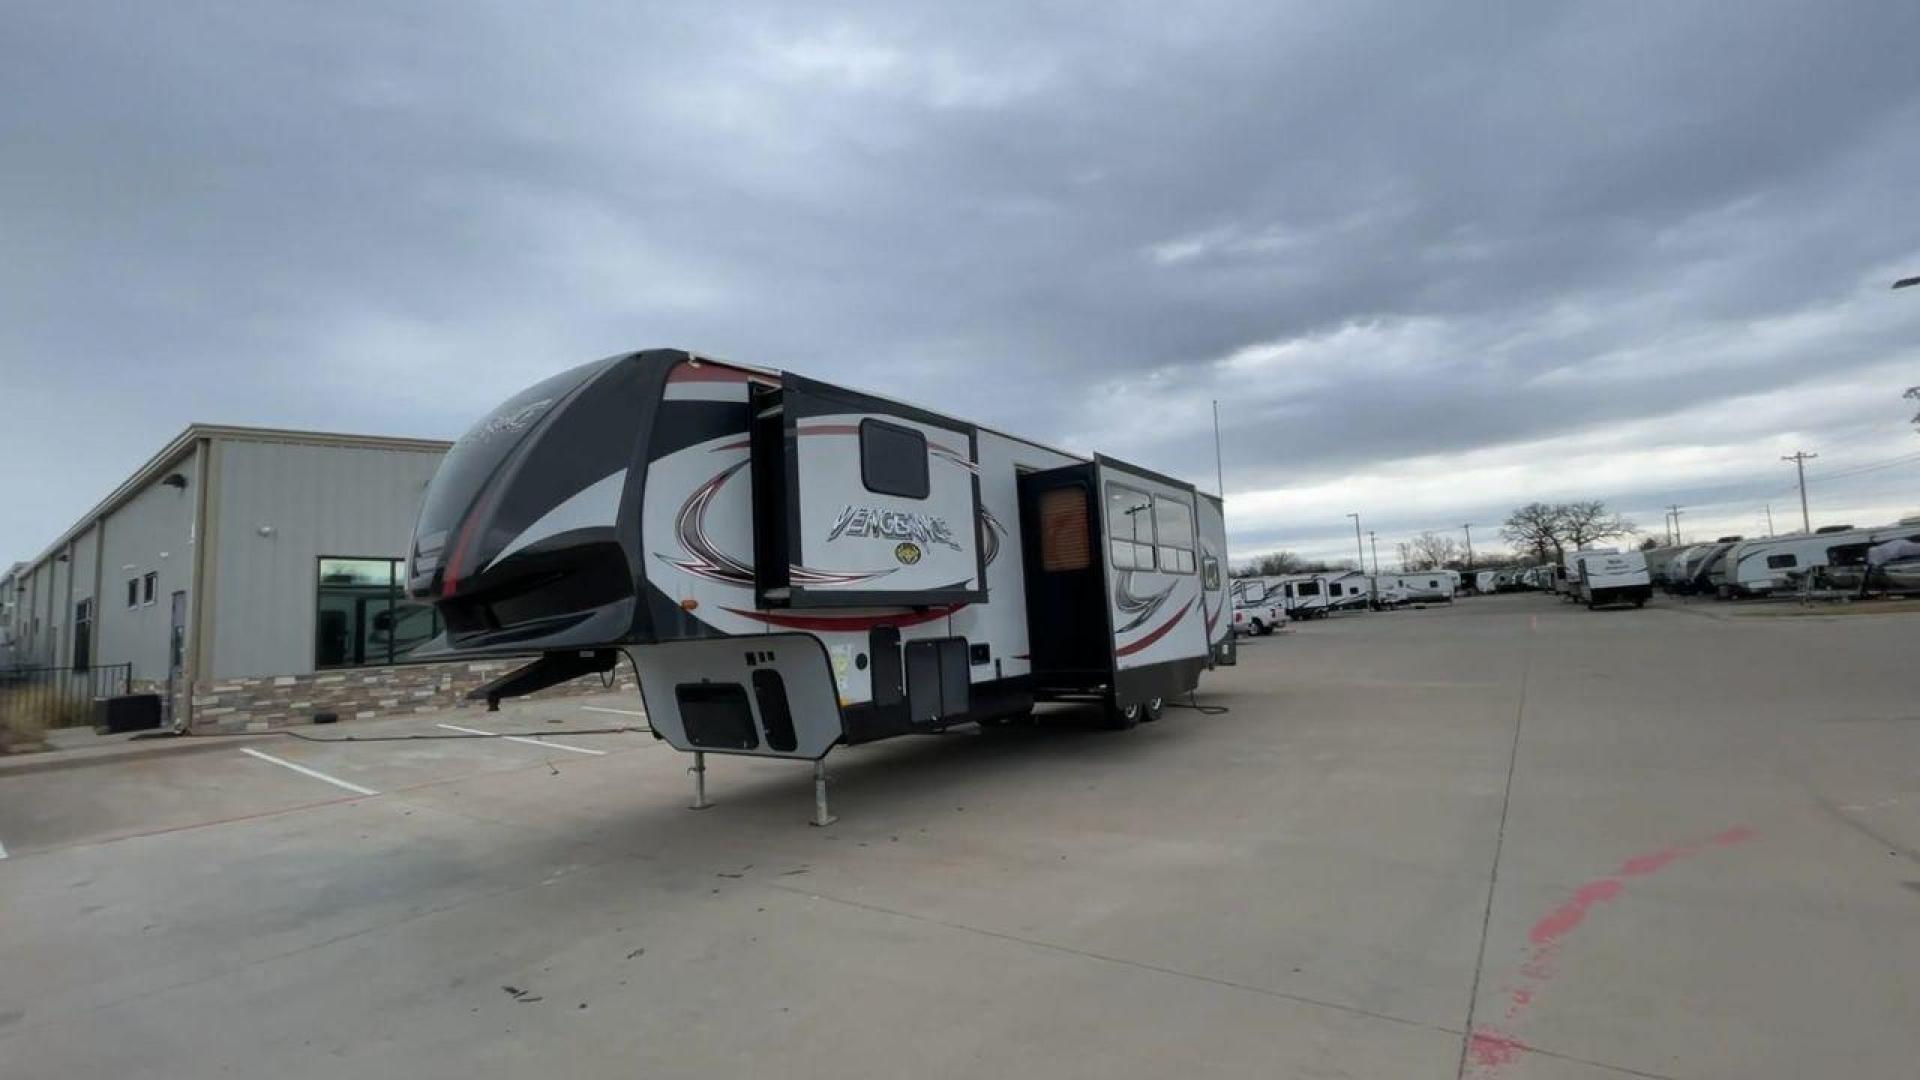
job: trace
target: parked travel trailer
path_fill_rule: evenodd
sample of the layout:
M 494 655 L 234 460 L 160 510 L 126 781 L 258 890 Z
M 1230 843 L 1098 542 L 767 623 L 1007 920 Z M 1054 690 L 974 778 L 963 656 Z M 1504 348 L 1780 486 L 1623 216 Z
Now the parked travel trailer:
M 1644 555 L 1638 551 L 1624 552 L 1609 550 L 1584 550 L 1568 554 L 1572 600 L 1585 603 L 1590 610 L 1604 605 L 1630 603 L 1641 608 L 1652 596 L 1651 578 L 1647 571 Z
M 1669 565 L 1678 554 L 1685 550 L 1684 546 L 1672 545 L 1642 550 L 1650 577 L 1654 583 L 1663 583 L 1665 574 Z
M 1472 575 L 1473 591 L 1480 594 L 1490 594 L 1498 591 L 1498 580 L 1501 572 L 1493 570 L 1481 570 Z
M 1222 657 L 1227 608 L 1224 522 L 1190 484 L 1103 456 L 1083 457 L 920 408 L 784 372 L 712 360 L 678 350 L 650 350 L 603 359 L 557 374 L 516 395 L 475 425 L 449 452 L 427 490 L 408 566 L 409 593 L 438 607 L 447 631 L 417 657 L 540 656 L 482 690 L 491 704 L 631 661 L 653 732 L 695 758 L 696 806 L 704 803 L 704 754 L 743 754 L 814 762 L 817 823 L 826 823 L 824 758 L 834 747 L 1024 714 L 1039 700 L 1098 701 L 1111 728 L 1153 719 Z
M 1375 576 L 1372 582 L 1375 608 L 1389 608 L 1409 604 L 1442 602 L 1451 603 L 1457 589 L 1459 576 L 1455 571 L 1441 569 L 1427 571 Z
M 1266 579 L 1270 595 L 1277 589 L 1287 613 L 1292 620 L 1306 620 L 1322 617 L 1330 611 L 1328 589 L 1320 574 L 1295 574 Z
M 1324 584 L 1329 610 L 1363 610 L 1370 606 L 1372 594 L 1370 577 L 1358 571 L 1344 571 L 1319 575 Z
M 1734 545 L 1725 558 L 1726 566 L 1722 594 L 1734 598 L 1762 596 L 1791 589 L 1795 576 L 1829 565 L 1831 550 L 1854 544 L 1871 545 L 1875 534 L 1886 529 L 1859 529 L 1843 525 L 1820 528 L 1811 534 L 1799 533 L 1746 540 Z
M 1269 592 L 1265 579 L 1257 578 L 1235 579 L 1231 591 L 1232 614 L 1231 633 L 1264 636 L 1285 625 L 1288 618 L 1281 594 L 1277 591 Z

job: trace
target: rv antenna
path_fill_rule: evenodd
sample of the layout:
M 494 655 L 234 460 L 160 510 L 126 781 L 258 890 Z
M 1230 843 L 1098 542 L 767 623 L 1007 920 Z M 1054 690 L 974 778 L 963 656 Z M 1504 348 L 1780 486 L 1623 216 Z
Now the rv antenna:
M 1224 485 L 1219 418 L 1218 402 L 1215 398 L 1212 403 L 1215 448 L 1216 452 L 1216 473 L 1217 491 L 1220 497 L 1224 502 Z
M 1784 456 L 1780 460 L 1795 462 L 1797 471 L 1800 498 L 1803 514 L 1803 529 L 1806 534 L 1812 534 L 1808 509 L 1804 464 L 1806 460 L 1816 459 L 1818 455 L 1798 450 L 1794 455 Z

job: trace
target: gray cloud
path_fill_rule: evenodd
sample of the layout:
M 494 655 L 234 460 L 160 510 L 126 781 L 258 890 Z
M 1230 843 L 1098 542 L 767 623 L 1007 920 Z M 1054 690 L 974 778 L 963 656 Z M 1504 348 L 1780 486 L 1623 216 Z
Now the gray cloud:
M 790 5 L 420 6 L 41 5 L 12 13 L 0 46 L 0 224 L 10 255 L 0 266 L 0 451 L 10 491 L 0 553 L 27 556 L 191 419 L 450 436 L 501 396 L 557 367 L 632 346 L 678 344 L 888 391 L 1019 432 L 1098 448 L 1205 481 L 1211 474 L 1208 400 L 1221 399 L 1236 547 L 1340 551 L 1339 491 L 1389 536 L 1493 516 L 1531 490 L 1581 482 L 1637 512 L 1683 497 L 1723 500 L 1729 521 L 1776 488 L 1773 435 L 1832 444 L 1836 471 L 1911 448 L 1898 389 L 1919 379 L 1920 298 L 1885 294 L 1887 279 L 1920 266 L 1911 179 L 1920 169 L 1920 77 L 1909 57 L 1920 10 L 1728 2 L 1661 9 L 1539 5 L 1471 10 L 1393 5 L 1143 4 L 1064 14 L 986 3 L 958 15 L 879 4 L 803 11 Z M 1835 486 L 1836 512 L 1901 503 L 1898 469 Z M 1629 450 L 1650 455 L 1643 470 L 1541 468 Z

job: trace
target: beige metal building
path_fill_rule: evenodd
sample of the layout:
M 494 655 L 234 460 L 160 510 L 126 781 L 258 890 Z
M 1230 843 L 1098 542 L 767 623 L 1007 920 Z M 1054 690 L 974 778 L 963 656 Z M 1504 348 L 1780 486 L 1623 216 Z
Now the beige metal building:
M 211 725 L 305 719 L 313 711 L 344 708 L 350 714 L 453 687 L 443 668 L 395 667 L 409 651 L 439 631 L 433 611 L 404 600 L 404 559 L 425 488 L 449 442 L 193 424 L 33 559 L 10 570 L 0 585 L 10 592 L 0 618 L 18 663 L 60 668 L 130 663 L 136 685 L 171 689 L 176 718 Z

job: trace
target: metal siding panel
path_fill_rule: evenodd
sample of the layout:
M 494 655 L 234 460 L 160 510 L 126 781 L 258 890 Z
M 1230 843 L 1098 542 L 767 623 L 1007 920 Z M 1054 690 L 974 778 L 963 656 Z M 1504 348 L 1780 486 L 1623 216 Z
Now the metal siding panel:
M 216 536 L 212 673 L 215 679 L 311 672 L 319 557 L 405 558 L 424 491 L 444 453 L 436 451 L 331 446 L 237 440 L 222 441 L 217 512 L 210 526 Z
M 174 590 L 190 590 L 193 567 L 192 529 L 195 503 L 194 491 L 171 488 L 157 482 L 136 495 L 107 517 L 101 569 L 102 595 L 96 609 L 99 622 L 96 664 L 132 662 L 135 679 L 165 680 L 167 674 L 169 597 Z M 158 574 L 155 602 L 128 609 L 125 603 L 126 580 L 139 578 L 150 570 Z

